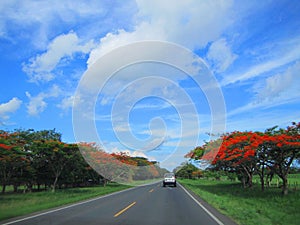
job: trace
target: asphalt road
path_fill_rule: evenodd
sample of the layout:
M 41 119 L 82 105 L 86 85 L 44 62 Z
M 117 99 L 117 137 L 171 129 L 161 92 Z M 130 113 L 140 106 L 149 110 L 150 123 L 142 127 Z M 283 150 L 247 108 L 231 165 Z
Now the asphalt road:
M 176 188 L 170 187 L 162 187 L 161 183 L 156 183 L 150 185 L 138 187 L 113 194 L 77 204 L 52 210 L 37 214 L 8 221 L 4 224 L 14 224 L 31 225 L 35 224 L 42 225 L 54 225 L 58 224 L 69 225 L 91 225 L 95 224 L 100 225 L 113 225 L 117 224 L 124 225 L 185 225 L 222 225 L 233 225 L 234 223 L 207 205 L 191 195 L 179 184 Z

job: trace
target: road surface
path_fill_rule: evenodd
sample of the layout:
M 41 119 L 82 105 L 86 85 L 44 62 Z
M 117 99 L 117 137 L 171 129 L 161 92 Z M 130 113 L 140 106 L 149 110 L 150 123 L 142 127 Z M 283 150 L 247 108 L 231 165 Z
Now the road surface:
M 4 223 L 7 224 L 14 224 L 31 225 L 35 224 L 42 225 L 94 225 L 147 225 L 208 225 L 235 225 L 232 221 L 217 212 L 209 206 L 204 207 L 205 203 L 201 203 L 184 189 L 180 184 L 175 187 L 162 187 L 161 182 L 153 184 L 134 188 L 109 195 L 77 204 L 48 211 L 30 216 L 17 219 L 13 219 Z

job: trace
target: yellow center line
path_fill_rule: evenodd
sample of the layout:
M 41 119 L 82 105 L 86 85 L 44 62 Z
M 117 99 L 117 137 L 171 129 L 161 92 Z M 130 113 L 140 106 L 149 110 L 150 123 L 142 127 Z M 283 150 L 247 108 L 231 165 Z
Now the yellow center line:
M 154 189 L 152 189 L 149 191 L 150 193 L 154 191 Z
M 116 217 L 117 217 L 123 213 L 137 203 L 135 202 L 132 203 L 125 208 L 120 211 L 113 216 Z

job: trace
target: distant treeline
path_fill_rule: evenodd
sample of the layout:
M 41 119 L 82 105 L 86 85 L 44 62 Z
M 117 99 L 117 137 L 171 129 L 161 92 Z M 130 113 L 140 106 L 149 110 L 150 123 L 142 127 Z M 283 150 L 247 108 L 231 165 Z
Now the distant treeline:
M 52 130 L 46 130 L 36 131 L 32 129 L 22 130 L 6 131 L 0 130 L 0 184 L 2 187 L 2 193 L 5 193 L 7 185 L 12 185 L 15 193 L 20 186 L 25 186 L 24 192 L 31 192 L 35 187 L 35 190 L 49 189 L 50 187 L 53 191 L 57 188 L 77 187 L 94 185 L 101 183 L 105 185 L 109 178 L 103 177 L 94 170 L 95 167 L 100 165 L 88 165 L 96 162 L 94 161 L 87 163 L 80 151 L 78 144 L 63 143 L 61 140 L 62 135 L 54 129 Z M 160 176 L 166 171 L 158 166 L 156 162 L 151 162 L 144 158 L 140 157 L 130 157 L 126 155 L 107 154 L 92 144 L 83 144 L 90 147 L 94 153 L 98 153 L 106 154 L 105 157 L 111 156 L 123 163 L 135 166 L 147 166 L 142 177 L 138 177 L 139 173 L 131 173 L 130 180 L 139 179 L 152 179 Z

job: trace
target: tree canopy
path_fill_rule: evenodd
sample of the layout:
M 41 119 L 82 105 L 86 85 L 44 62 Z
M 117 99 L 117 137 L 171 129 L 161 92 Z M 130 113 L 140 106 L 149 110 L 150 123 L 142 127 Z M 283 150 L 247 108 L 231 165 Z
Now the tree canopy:
M 300 123 L 291 123 L 293 124 L 285 129 L 278 129 L 277 126 L 266 130 L 265 132 L 243 132 L 237 131 L 225 134 L 216 140 L 211 141 L 206 143 L 202 146 L 197 147 L 185 156 L 189 158 L 199 160 L 199 159 L 208 161 L 217 169 L 232 172 L 238 174 L 244 186 L 252 187 L 252 182 L 253 174 L 257 173 L 260 177 L 263 191 L 266 177 L 269 174 L 277 174 L 282 180 L 282 193 L 287 195 L 288 189 L 288 175 L 293 161 L 299 160 L 300 154 Z

